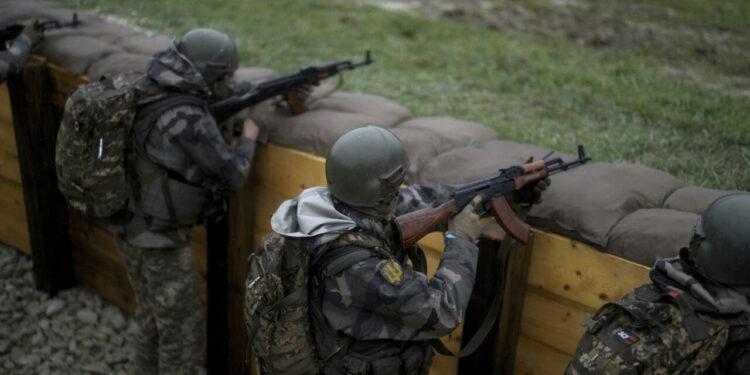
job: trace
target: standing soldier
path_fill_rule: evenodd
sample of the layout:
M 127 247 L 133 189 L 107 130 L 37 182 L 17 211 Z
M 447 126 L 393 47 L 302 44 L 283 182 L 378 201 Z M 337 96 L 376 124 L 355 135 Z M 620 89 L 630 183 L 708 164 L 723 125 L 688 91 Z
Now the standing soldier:
M 651 270 L 650 276 L 653 283 L 641 286 L 616 303 L 607 304 L 592 318 L 587 316 L 583 323 L 587 329 L 565 374 L 714 374 L 737 375 L 750 373 L 750 230 L 750 193 L 739 193 L 725 196 L 714 201 L 695 224 L 689 247 L 681 249 L 678 257 L 657 260 Z
M 474 282 L 478 249 L 476 244 L 481 228 L 475 209 L 481 198 L 477 197 L 449 222 L 444 251 L 435 274 L 431 279 L 408 264 L 410 249 L 404 249 L 394 221 L 395 216 L 447 200 L 451 189 L 445 186 L 400 188 L 409 166 L 409 160 L 400 140 L 388 130 L 373 125 L 347 132 L 336 141 L 330 150 L 326 163 L 327 186 L 308 189 L 280 206 L 271 219 L 272 228 L 286 243 L 296 243 L 311 256 L 309 302 L 311 329 L 321 374 L 355 374 L 370 375 L 427 374 L 431 365 L 433 352 L 428 341 L 449 334 L 462 322 Z M 286 349 L 277 342 L 269 351 L 271 358 L 260 358 L 261 373 L 272 373 L 270 361 L 303 361 L 296 355 L 272 357 Z M 300 373 L 313 373 L 314 369 L 291 365 Z M 256 287 L 251 279 L 248 288 Z M 263 340 L 259 333 L 254 340 Z
M 142 89 L 151 93 L 165 93 L 164 98 L 139 109 L 133 131 L 133 142 L 135 150 L 133 196 L 128 203 L 126 211 L 114 226 L 118 251 L 124 260 L 138 305 L 135 318 L 139 326 L 132 374 L 194 374 L 203 367 L 205 327 L 198 287 L 198 275 L 188 237 L 192 226 L 222 209 L 223 200 L 243 187 L 251 167 L 258 128 L 250 119 L 245 121 L 242 135 L 228 144 L 222 137 L 216 123 L 206 107 L 206 103 L 222 98 L 230 92 L 229 81 L 238 65 L 236 46 L 227 35 L 212 29 L 194 29 L 185 34 L 178 43 L 151 57 Z
M 0 84 L 4 83 L 9 74 L 18 74 L 24 66 L 32 47 L 40 41 L 43 36 L 43 32 L 39 30 L 35 22 L 28 22 L 21 33 L 12 41 L 10 46 L 5 50 L 0 50 Z

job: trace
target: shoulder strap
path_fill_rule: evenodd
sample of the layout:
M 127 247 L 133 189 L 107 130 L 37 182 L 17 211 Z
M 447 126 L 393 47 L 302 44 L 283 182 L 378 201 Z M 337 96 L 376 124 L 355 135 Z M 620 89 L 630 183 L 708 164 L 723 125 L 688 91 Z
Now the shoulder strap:
M 446 347 L 440 339 L 433 339 L 429 341 L 433 348 L 440 354 L 462 358 L 472 354 L 482 343 L 492 329 L 500 313 L 504 291 L 504 279 L 507 273 L 507 259 L 514 241 L 513 237 L 506 233 L 502 241 L 496 254 L 495 261 L 496 271 L 495 292 L 489 308 L 486 315 L 480 326 L 464 347 L 455 353 Z M 525 220 L 530 207 L 522 208 L 517 214 L 521 221 Z

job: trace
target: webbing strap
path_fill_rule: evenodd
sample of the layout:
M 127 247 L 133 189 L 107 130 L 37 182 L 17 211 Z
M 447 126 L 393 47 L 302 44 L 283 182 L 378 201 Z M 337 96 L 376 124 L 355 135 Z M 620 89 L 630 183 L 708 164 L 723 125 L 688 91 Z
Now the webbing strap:
M 514 239 L 507 232 L 500 244 L 495 257 L 496 270 L 502 270 L 502 272 L 497 274 L 497 278 L 495 284 L 495 292 L 489 309 L 485 317 L 480 326 L 465 346 L 455 353 L 446 347 L 440 339 L 428 340 L 435 350 L 440 354 L 462 358 L 472 354 L 482 343 L 492 328 L 500 312 L 504 290 L 504 281 L 507 271 L 507 261 Z M 531 206 L 520 209 L 518 216 L 523 222 L 526 217 Z

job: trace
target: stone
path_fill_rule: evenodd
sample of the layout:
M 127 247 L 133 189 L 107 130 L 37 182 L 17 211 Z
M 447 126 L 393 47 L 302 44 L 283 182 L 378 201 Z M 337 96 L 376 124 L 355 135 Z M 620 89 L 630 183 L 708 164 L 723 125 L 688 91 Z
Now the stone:
M 82 371 L 83 370 L 91 373 L 98 374 L 107 374 L 111 373 L 111 369 L 110 366 L 103 362 L 93 362 L 95 363 L 87 364 L 85 365 L 80 367 Z
M 57 298 L 53 298 L 55 299 L 52 299 L 48 302 L 45 310 L 45 314 L 48 316 L 54 315 L 61 311 L 65 306 L 65 302 L 62 300 Z
M 98 316 L 94 311 L 87 309 L 82 309 L 77 312 L 76 316 L 78 319 L 80 321 L 87 324 L 96 324 L 98 320 Z

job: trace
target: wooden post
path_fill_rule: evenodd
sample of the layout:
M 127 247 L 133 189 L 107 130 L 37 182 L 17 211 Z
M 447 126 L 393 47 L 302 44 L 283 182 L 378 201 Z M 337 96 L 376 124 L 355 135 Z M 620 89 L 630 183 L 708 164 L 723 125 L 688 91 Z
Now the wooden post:
M 55 144 L 60 117 L 51 101 L 53 89 L 45 59 L 33 58 L 26 65 L 21 75 L 9 76 L 8 83 L 24 196 L 33 261 L 36 288 L 55 296 L 59 291 L 75 285 L 70 240 L 68 229 L 67 203 L 58 189 L 55 167 Z
M 531 249 L 533 248 L 534 234 L 532 231 L 528 245 L 514 244 L 508 258 L 507 272 L 505 276 L 505 282 L 503 302 L 499 319 L 493 358 L 495 363 L 492 373 L 507 375 L 513 374 L 517 343 L 520 331 L 523 305 L 526 292 L 528 274 L 531 260 Z
M 218 220 L 206 223 L 207 239 L 207 341 L 207 371 L 209 375 L 227 374 L 228 352 L 227 338 L 229 330 L 227 318 L 228 285 L 227 266 L 229 223 L 226 215 L 222 215 Z
M 503 271 L 496 269 L 496 263 L 495 258 L 500 246 L 501 241 L 505 234 L 497 224 L 485 227 L 478 243 L 479 251 L 475 283 L 465 315 L 462 337 L 462 347 L 464 347 L 473 336 L 487 316 L 490 305 L 496 291 L 495 286 L 497 282 L 497 277 L 504 277 Z M 474 353 L 459 360 L 458 374 L 462 375 L 483 374 L 490 374 L 494 365 L 493 360 L 495 353 L 495 338 L 493 334 L 489 334 Z M 497 331 L 497 320 L 489 332 L 493 333 Z

